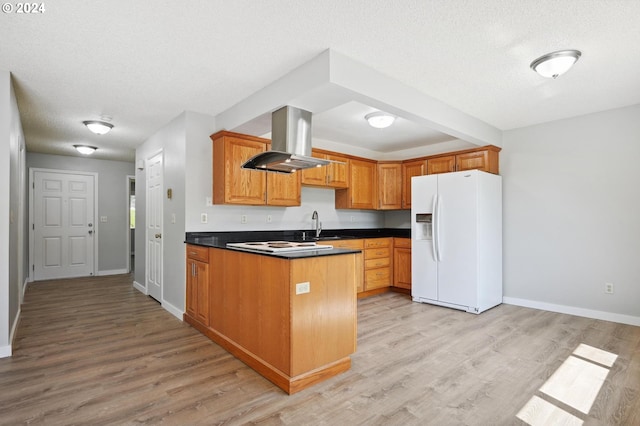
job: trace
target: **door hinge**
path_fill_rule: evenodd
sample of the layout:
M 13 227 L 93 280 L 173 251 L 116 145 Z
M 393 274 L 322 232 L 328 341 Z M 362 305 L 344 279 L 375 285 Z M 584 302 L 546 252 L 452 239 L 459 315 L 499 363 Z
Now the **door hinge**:
M 35 265 L 32 265 L 32 271 L 35 271 Z

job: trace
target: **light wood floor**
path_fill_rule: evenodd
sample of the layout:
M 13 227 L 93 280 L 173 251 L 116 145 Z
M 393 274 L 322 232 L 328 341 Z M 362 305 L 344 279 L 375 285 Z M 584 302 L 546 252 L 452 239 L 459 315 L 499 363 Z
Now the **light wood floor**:
M 550 402 L 591 425 L 640 425 L 640 327 L 624 325 L 506 305 L 500 306 L 477 316 L 444 308 L 413 303 L 404 295 L 389 293 L 358 301 L 358 348 L 348 372 L 290 397 L 213 343 L 162 309 L 156 302 L 132 288 L 130 275 L 42 282 L 29 285 L 11 358 L 0 359 L 0 424 L 155 424 L 366 425 L 524 425 L 516 416 L 533 397 Z M 618 355 L 587 415 L 550 397 L 539 390 L 581 343 Z

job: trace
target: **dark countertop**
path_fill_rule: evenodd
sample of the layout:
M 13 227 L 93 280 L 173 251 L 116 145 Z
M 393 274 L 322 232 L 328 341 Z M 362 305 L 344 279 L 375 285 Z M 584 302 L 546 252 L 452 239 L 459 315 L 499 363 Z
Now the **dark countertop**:
M 226 247 L 226 243 L 233 242 L 266 241 L 303 241 L 303 233 L 307 233 L 305 241 L 325 241 L 329 243 L 333 240 L 396 237 L 410 238 L 411 229 L 382 228 L 384 229 L 358 229 L 322 230 L 320 239 L 316 240 L 310 237 L 315 232 L 311 230 L 262 231 L 213 232 L 186 232 L 185 243 L 216 248 L 231 249 Z M 314 250 L 295 252 L 270 253 L 248 252 L 253 254 L 292 259 L 345 254 L 361 252 L 360 250 L 346 249 Z

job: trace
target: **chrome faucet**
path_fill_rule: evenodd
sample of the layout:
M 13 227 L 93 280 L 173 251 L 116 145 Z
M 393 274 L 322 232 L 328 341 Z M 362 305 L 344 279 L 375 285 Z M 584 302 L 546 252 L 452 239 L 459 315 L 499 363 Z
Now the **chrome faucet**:
M 320 221 L 319 220 L 318 214 L 317 211 L 314 211 L 312 215 L 312 220 L 316 221 L 315 222 L 315 237 L 318 238 L 320 237 L 320 234 L 322 230 L 322 226 Z

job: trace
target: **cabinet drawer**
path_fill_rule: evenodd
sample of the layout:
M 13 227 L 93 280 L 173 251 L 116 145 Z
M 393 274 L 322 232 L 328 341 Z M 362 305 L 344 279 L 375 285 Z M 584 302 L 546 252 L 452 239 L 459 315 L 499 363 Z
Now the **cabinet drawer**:
M 387 268 L 378 268 L 365 271 L 365 290 L 369 290 L 377 288 L 386 287 L 391 286 L 391 279 L 390 268 L 386 267 Z
M 394 247 L 399 248 L 397 247 L 407 248 L 411 248 L 411 239 L 409 238 L 396 238 L 398 237 L 394 238 Z
M 366 260 L 365 261 L 365 269 L 372 269 L 377 268 L 386 267 L 390 266 L 390 258 L 388 257 L 384 257 L 382 258 L 377 258 Z
M 390 248 L 387 247 L 385 248 L 366 249 L 364 253 L 365 260 L 368 259 L 372 259 L 379 258 L 388 257 L 392 254 Z
M 188 258 L 198 260 L 205 262 L 209 262 L 209 251 L 208 247 L 193 245 L 187 245 L 187 250 L 186 254 Z
M 391 238 L 376 238 L 374 239 L 365 239 L 365 249 L 374 248 L 389 247 L 391 244 Z
M 341 248 L 356 249 L 363 250 L 363 240 L 332 240 L 330 241 L 325 241 L 316 243 L 319 245 L 331 245 L 335 248 Z

